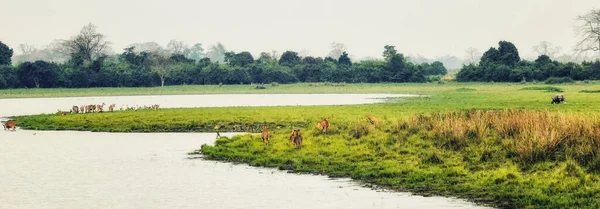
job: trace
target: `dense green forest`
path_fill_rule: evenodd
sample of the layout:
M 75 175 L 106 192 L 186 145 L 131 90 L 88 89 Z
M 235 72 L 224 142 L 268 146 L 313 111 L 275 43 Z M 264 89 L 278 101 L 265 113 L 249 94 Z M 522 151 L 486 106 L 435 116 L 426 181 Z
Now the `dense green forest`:
M 60 88 L 115 87 L 145 87 L 171 85 L 236 84 L 266 83 L 325 82 L 372 83 L 387 82 L 429 82 L 438 81 L 449 72 L 441 61 L 437 61 L 414 64 L 393 46 L 387 45 L 383 47 L 383 60 L 363 60 L 359 62 L 353 62 L 343 47 L 331 45 L 335 48 L 327 57 L 300 56 L 298 52 L 288 51 L 281 54 L 262 52 L 258 58 L 246 51 L 238 52 L 228 51 L 220 44 L 213 46 L 209 52 L 205 54 L 201 44 L 196 44 L 190 48 L 179 42 L 173 41 L 169 43 L 170 50 L 164 50 L 155 44 L 134 44 L 118 53 L 107 56 L 110 43 L 103 34 L 96 32 L 96 27 L 90 24 L 82 28 L 80 33 L 68 40 L 62 40 L 55 44 L 55 50 L 50 59 L 60 54 L 62 62 L 42 60 L 12 63 L 13 49 L 0 42 L 0 89 L 13 88 Z M 456 80 L 460 82 L 473 81 L 521 82 L 532 81 L 545 81 L 549 83 L 561 83 L 576 80 L 585 80 L 600 79 L 600 61 L 588 62 L 558 62 L 543 53 L 534 61 L 522 60 L 514 43 L 500 40 L 498 48 L 492 47 L 481 56 L 473 56 L 470 64 L 464 65 L 456 75 Z M 18 45 L 23 52 L 28 50 L 26 45 Z M 599 42 L 592 40 L 591 45 Z M 593 46 L 591 50 L 600 49 Z
M 367 82 L 371 83 L 382 82 L 424 82 L 439 79 L 448 72 L 441 62 L 414 64 L 410 62 L 400 53 L 396 51 L 394 46 L 385 46 L 384 53 L 385 60 L 372 60 L 353 63 L 346 52 L 342 52 L 338 59 L 317 57 L 300 57 L 296 51 L 286 51 L 278 58 L 272 54 L 262 53 L 260 57 L 255 58 L 248 52 L 223 52 L 223 62 L 205 57 L 196 60 L 182 54 L 175 53 L 166 55 L 162 53 L 146 51 L 136 52 L 135 47 L 126 48 L 121 54 L 115 56 L 97 55 L 90 55 L 84 47 L 73 52 L 66 63 L 56 63 L 39 60 L 34 62 L 25 62 L 12 66 L 10 60 L 13 51 L 5 45 L 1 44 L 4 49 L 0 50 L 3 57 L 9 57 L 0 64 L 0 88 L 50 88 L 59 87 L 74 88 L 97 87 L 145 87 L 165 85 L 200 84 L 239 84 L 262 83 L 329 82 Z
M 508 82 L 531 81 L 547 81 L 547 83 L 559 83 L 570 82 L 574 80 L 595 80 L 600 79 L 600 61 L 576 63 L 573 62 L 563 63 L 551 60 L 549 56 L 545 55 L 541 55 L 534 61 L 521 60 L 517 49 L 514 44 L 504 41 L 500 41 L 497 49 L 493 47 L 484 53 L 480 60 L 479 65 L 471 64 L 463 66 L 456 77 L 457 81 L 489 81 Z

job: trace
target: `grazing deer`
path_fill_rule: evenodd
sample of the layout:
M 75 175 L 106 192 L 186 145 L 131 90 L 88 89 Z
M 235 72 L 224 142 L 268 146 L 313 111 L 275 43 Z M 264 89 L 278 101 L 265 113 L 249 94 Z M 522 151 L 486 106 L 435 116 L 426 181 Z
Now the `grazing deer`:
M 91 113 L 95 112 L 96 106 L 94 105 L 87 105 L 86 110 L 87 113 L 93 112 Z
M 325 118 L 324 118 L 319 122 L 322 129 L 325 134 L 327 134 L 328 127 L 330 126 L 330 122 L 329 124 L 328 119 L 327 117 Z
M 102 105 L 96 105 L 97 112 L 102 113 L 103 112 L 103 108 L 105 104 L 105 103 L 100 104 Z
M 377 125 L 378 124 L 378 120 L 373 116 L 369 115 L 368 117 L 367 115 L 367 121 L 373 125 Z
M 267 127 L 268 126 L 264 125 L 262 127 L 262 132 L 261 137 L 264 143 L 268 144 L 269 142 L 269 138 L 271 137 L 269 131 L 268 133 Z
M 8 130 L 6 129 L 10 130 L 12 127 L 12 131 L 16 131 L 15 129 L 16 125 L 14 121 L 10 120 L 8 121 L 7 121 L 4 123 L 3 124 L 4 130 Z
M 72 112 L 61 111 L 57 109 L 59 111 L 55 114 L 62 115 L 66 115 Z
M 154 110 L 158 110 L 160 105 L 158 104 L 154 104 L 156 105 L 152 105 L 152 107 Z
M 116 104 L 112 104 L 110 105 L 109 106 L 109 112 L 113 112 L 114 108 L 115 108 Z
M 85 105 L 81 105 L 80 110 L 81 113 L 85 113 Z
M 75 113 L 79 113 L 79 107 L 77 106 L 73 106 L 72 108 L 72 112 Z
M 290 137 L 290 141 L 293 142 L 296 147 L 297 148 L 301 148 L 302 140 L 302 136 L 300 134 L 300 129 L 294 129 Z

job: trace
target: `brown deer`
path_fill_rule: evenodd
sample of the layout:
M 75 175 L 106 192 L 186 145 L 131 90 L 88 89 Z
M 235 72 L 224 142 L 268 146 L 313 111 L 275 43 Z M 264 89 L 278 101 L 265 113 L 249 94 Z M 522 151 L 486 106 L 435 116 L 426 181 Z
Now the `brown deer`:
M 116 104 L 112 104 L 110 105 L 109 106 L 109 112 L 113 112 L 114 108 L 115 108 Z
M 73 106 L 72 108 L 72 112 L 75 113 L 79 113 L 79 107 L 77 106 Z
M 154 104 L 156 105 L 152 105 L 152 107 L 154 110 L 158 110 L 160 105 L 158 104 Z
M 72 112 L 63 111 L 57 110 L 59 111 L 55 114 L 62 115 L 66 115 Z
M 85 113 L 86 112 L 85 107 L 85 105 L 81 105 L 80 110 L 81 113 Z
M 102 105 L 96 105 L 97 112 L 102 113 L 103 112 L 103 108 L 105 104 L 105 103 L 100 104 Z
M 373 116 L 369 115 L 368 117 L 367 115 L 367 121 L 373 125 L 377 125 L 378 124 L 378 120 Z
M 264 125 L 262 127 L 262 132 L 261 137 L 264 143 L 268 144 L 269 142 L 269 138 L 271 137 L 269 131 L 268 133 L 267 127 L 268 126 Z
M 12 131 L 16 131 L 15 129 L 16 125 L 14 121 L 10 120 L 8 121 L 7 121 L 4 123 L 3 124 L 4 130 L 8 130 L 6 129 L 10 130 L 12 127 Z
M 300 129 L 294 129 L 290 137 L 290 141 L 293 142 L 296 147 L 297 148 L 301 148 L 302 140 L 302 136 L 300 134 Z
M 327 134 L 327 131 L 330 125 L 330 124 L 327 117 L 325 118 L 324 118 L 319 122 L 323 132 L 326 134 Z

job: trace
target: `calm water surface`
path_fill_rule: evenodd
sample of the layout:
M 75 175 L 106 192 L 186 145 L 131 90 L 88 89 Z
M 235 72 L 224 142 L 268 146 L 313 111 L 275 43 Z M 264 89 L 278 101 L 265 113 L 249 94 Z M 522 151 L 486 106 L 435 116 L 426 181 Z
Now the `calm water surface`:
M 323 176 L 289 174 L 283 171 L 188 158 L 187 154 L 203 144 L 213 144 L 215 133 L 110 133 L 35 131 L 16 130 L 18 132 L 0 131 L 0 208 L 20 209 L 43 208 L 59 209 L 106 208 L 130 209 L 215 208 L 395 208 L 484 208 L 471 203 L 453 198 L 413 196 L 407 193 L 381 192 L 362 187 L 348 179 L 329 180 Z M 0 107 L 8 107 L 0 109 L 0 116 L 5 116 L 51 112 L 60 107 L 102 102 L 133 105 L 156 104 L 166 107 L 297 105 L 354 104 L 378 102 L 374 98 L 390 97 L 398 95 L 355 95 L 351 94 L 329 95 L 311 95 L 233 95 L 177 96 L 105 97 L 25 99 L 0 99 Z M 266 100 L 278 102 L 266 104 L 259 100 Z M 231 136 L 237 133 L 225 133 L 224 136 Z

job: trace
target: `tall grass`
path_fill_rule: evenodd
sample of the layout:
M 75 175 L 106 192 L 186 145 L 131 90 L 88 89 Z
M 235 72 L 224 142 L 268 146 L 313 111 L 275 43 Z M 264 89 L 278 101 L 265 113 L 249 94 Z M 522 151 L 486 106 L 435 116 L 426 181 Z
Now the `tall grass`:
M 422 114 L 412 117 L 408 127 L 432 132 L 436 143 L 441 148 L 450 148 L 456 150 L 462 149 L 471 143 L 479 143 L 486 138 L 493 138 L 497 144 L 501 144 L 503 140 L 509 140 L 510 143 L 505 143 L 504 149 L 516 153 L 522 162 L 533 163 L 548 160 L 553 160 L 571 158 L 595 170 L 600 163 L 600 124 L 597 113 L 585 116 L 569 114 L 553 113 L 546 111 L 524 110 L 507 109 L 505 110 L 484 110 L 456 111 L 426 115 Z

